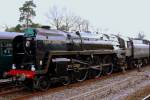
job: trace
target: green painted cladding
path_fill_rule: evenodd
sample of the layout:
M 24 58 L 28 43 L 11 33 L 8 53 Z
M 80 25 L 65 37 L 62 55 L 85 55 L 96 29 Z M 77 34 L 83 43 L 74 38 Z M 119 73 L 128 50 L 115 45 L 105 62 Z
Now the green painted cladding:
M 10 69 L 12 62 L 12 40 L 0 40 L 0 78 L 2 76 L 3 72 L 9 69 Z

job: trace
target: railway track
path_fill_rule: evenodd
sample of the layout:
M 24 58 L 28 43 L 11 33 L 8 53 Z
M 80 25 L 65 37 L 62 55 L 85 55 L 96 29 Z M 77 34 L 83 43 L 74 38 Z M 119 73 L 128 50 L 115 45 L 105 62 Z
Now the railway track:
M 17 90 L 13 92 L 3 93 L 3 95 L 0 95 L 1 97 L 0 99 L 10 100 L 14 99 L 12 100 L 21 100 L 29 98 L 33 96 L 38 96 L 51 93 L 56 92 L 62 91 L 67 88 L 73 88 L 83 86 L 87 84 L 91 84 L 96 81 L 103 80 L 107 79 L 108 78 L 114 77 L 122 74 L 122 72 L 118 72 L 120 73 L 115 73 L 111 75 L 107 76 L 104 76 L 100 78 L 87 80 L 83 82 L 75 83 L 71 84 L 67 86 L 55 87 L 57 86 L 55 86 L 47 91 L 48 92 L 33 91 L 21 90 L 23 91 L 18 90 L 20 91 Z
M 4 96 L 0 98 L 9 100 L 11 99 L 16 100 L 22 100 L 27 99 L 33 96 L 38 96 L 51 93 L 56 92 L 62 91 L 67 88 L 69 88 L 78 87 L 82 85 L 82 86 L 86 84 L 89 84 L 98 80 L 100 79 L 91 79 L 89 80 L 87 80 L 83 82 L 79 83 L 74 83 L 67 86 L 55 87 L 52 88 L 45 92 L 35 91 L 26 91 L 28 90 L 18 91 L 20 92 L 16 91 L 16 92 L 3 95 Z M 101 78 L 101 81 L 102 80 L 106 79 L 110 77 L 117 76 L 119 74 L 119 75 L 122 73 L 116 73 L 114 74 L 113 74 L 109 76 L 105 76 Z M 16 95 L 14 96 L 11 95 Z M 20 95 L 17 95 L 18 94 Z
M 129 87 L 132 86 L 134 86 L 135 83 L 139 83 L 144 80 L 146 80 L 146 78 L 144 77 L 139 77 L 139 79 L 138 79 L 135 77 L 129 77 L 127 78 L 123 79 L 125 80 L 118 81 L 108 85 L 101 87 L 98 88 L 84 93 L 76 95 L 76 96 L 69 97 L 67 100 L 82 100 L 88 98 L 90 99 L 88 100 L 99 100 L 99 98 L 105 98 L 109 100 L 111 98 L 106 98 L 110 95 L 115 94 L 119 92 L 119 91 Z
M 10 94 L 14 92 L 20 91 L 24 88 L 18 87 L 20 86 L 17 86 L 14 84 L 9 80 L 7 81 L 0 82 L 0 97 L 3 96 L 8 95 L 6 94 Z
M 0 79 L 0 86 L 7 84 L 10 84 L 11 82 L 11 80 L 9 79 Z
M 0 97 L 3 96 L 8 95 L 6 94 L 10 94 L 16 92 L 24 90 L 22 89 L 24 88 L 12 87 L 7 88 L 9 89 L 4 89 L 4 90 L 0 92 Z
M 149 81 L 149 83 L 146 83 L 146 80 L 145 83 L 143 82 L 143 84 L 139 84 L 139 85 L 144 85 L 140 87 L 136 87 L 136 91 L 133 92 L 134 92 L 129 94 L 128 96 L 125 97 L 125 100 L 150 100 L 150 77 L 148 81 Z M 146 83 L 146 84 L 145 83 Z M 144 84 L 145 84 L 145 85 Z
M 11 84 L 11 82 L 9 81 L 5 82 L 0 82 L 0 89 Z
M 28 92 L 27 94 L 18 96 L 18 97 L 12 99 L 15 100 L 22 100 L 31 99 L 29 98 L 37 99 L 41 98 L 41 100 L 44 99 L 52 99 L 50 100 L 57 99 L 61 99 L 61 100 L 65 99 L 70 100 L 74 100 L 78 99 L 81 100 L 87 98 L 92 98 L 98 97 L 100 98 L 107 97 L 107 95 L 114 93 L 122 89 L 134 84 L 134 83 L 138 83 L 146 79 L 146 78 L 143 74 L 139 74 L 137 77 L 138 72 L 135 70 L 131 70 L 125 73 L 125 74 L 121 72 L 112 74 L 113 75 L 108 76 L 104 76 L 99 79 L 93 79 L 87 80 L 83 82 L 75 83 L 67 86 L 63 86 L 55 88 L 52 88 L 45 92 Z M 138 77 L 139 79 L 136 78 Z M 118 87 L 120 88 L 115 88 Z M 46 96 L 47 95 L 49 96 Z M 92 97 L 91 96 L 92 94 Z
M 0 95 L 2 91 L 3 93 L 3 91 L 8 90 L 14 87 L 14 86 L 11 81 L 3 81 L 5 82 L 0 82 Z
M 143 100 L 150 100 L 150 95 L 147 96 L 142 99 Z
M 139 83 L 144 80 L 146 80 L 147 77 L 144 75 L 138 72 L 137 71 L 135 68 L 134 70 L 130 70 L 125 73 L 120 72 L 118 73 L 113 73 L 112 75 L 106 76 L 102 76 L 101 78 L 97 79 L 93 79 L 87 80 L 83 82 L 75 83 L 68 85 L 69 86 L 54 87 L 45 92 L 35 91 L 30 91 L 23 89 L 14 90 L 13 92 L 3 93 L 3 95 L 0 95 L 0 100 L 24 100 L 32 98 L 35 99 L 41 98 L 41 100 L 47 97 L 47 98 L 52 99 L 61 99 L 74 100 L 79 99 L 79 100 L 92 97 L 92 99 L 96 97 L 102 98 L 112 94 L 113 93 L 115 93 L 121 89 L 131 86 L 135 83 Z M 139 79 L 136 78 L 138 77 Z M 115 88 L 118 87 L 120 88 Z M 150 68 L 149 69 L 150 71 Z

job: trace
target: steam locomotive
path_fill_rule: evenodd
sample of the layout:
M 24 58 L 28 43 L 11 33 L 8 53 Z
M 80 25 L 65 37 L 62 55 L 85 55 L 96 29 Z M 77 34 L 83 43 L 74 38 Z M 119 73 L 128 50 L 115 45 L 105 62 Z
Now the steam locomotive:
M 149 41 L 143 40 L 128 39 L 124 39 L 121 37 L 113 35 L 109 36 L 95 33 L 82 32 L 70 33 L 57 30 L 47 29 L 47 27 L 39 28 L 34 29 L 29 27 L 25 32 L 24 36 L 16 36 L 13 40 L 13 60 L 12 69 L 6 73 L 8 76 L 12 76 L 16 80 L 23 82 L 23 84 L 31 88 L 42 90 L 47 90 L 50 86 L 52 84 L 56 82 L 60 82 L 64 85 L 66 85 L 73 81 L 83 81 L 87 78 L 99 78 L 102 73 L 108 75 L 112 73 L 114 69 L 120 69 L 125 70 L 129 65 L 133 65 L 137 67 L 142 67 L 143 62 L 148 63 L 150 55 L 150 45 Z

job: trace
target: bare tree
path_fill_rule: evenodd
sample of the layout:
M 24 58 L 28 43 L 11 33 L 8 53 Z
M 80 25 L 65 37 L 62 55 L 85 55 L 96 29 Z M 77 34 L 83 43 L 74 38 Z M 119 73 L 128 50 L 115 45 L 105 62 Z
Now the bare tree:
M 82 22 L 82 18 L 78 16 L 76 16 L 76 20 L 75 23 L 73 31 L 74 30 L 81 31 Z
M 88 20 L 83 20 L 82 23 L 82 31 L 88 32 L 89 30 L 89 29 L 90 25 L 89 27 L 90 24 Z
M 89 21 L 87 20 L 82 19 L 81 17 L 77 16 L 67 9 L 66 8 L 60 9 L 59 9 L 55 6 L 54 7 L 53 6 L 49 12 L 48 14 L 47 12 L 47 17 L 50 22 L 51 25 L 55 27 L 57 28 L 55 29 L 66 31 L 76 30 L 77 31 L 89 31 Z
M 90 24 L 88 20 L 85 20 L 80 17 L 76 17 L 75 26 L 76 24 L 75 29 L 75 30 L 88 32 L 89 30 Z
M 63 16 L 63 22 L 61 23 L 63 23 L 61 27 L 61 30 L 68 31 L 72 30 L 72 29 L 74 26 L 76 22 L 76 18 L 78 18 L 74 15 L 76 14 L 74 14 L 70 11 L 68 11 L 65 7 L 63 10 L 62 8 Z
M 63 13 L 60 11 L 59 10 L 56 6 L 53 6 L 47 14 L 48 15 L 46 15 L 48 19 L 50 22 L 51 26 L 53 26 L 57 28 L 55 29 L 60 29 L 62 27 L 63 21 Z
M 63 15 L 64 13 L 63 18 L 63 26 L 65 26 L 65 31 L 69 31 L 72 30 L 72 29 L 74 26 L 76 22 L 77 16 L 70 11 L 69 11 L 65 8 L 63 11 Z
M 142 31 L 138 33 L 138 39 L 144 39 L 145 38 L 144 31 L 143 33 Z

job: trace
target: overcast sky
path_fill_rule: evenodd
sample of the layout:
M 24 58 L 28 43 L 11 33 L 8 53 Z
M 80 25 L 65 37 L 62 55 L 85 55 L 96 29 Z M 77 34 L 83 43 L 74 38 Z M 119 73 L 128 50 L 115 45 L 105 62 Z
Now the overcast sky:
M 145 34 L 147 39 L 150 39 L 150 0 L 34 0 L 34 1 L 37 6 L 36 10 L 37 14 L 38 15 L 34 18 L 34 22 L 37 22 L 41 24 L 45 24 L 47 25 L 49 24 L 45 16 L 46 14 L 52 6 L 64 7 L 68 9 L 74 13 L 90 21 L 90 22 L 94 28 L 99 28 L 101 31 L 109 33 L 115 33 L 115 34 L 119 33 L 125 35 L 136 36 L 141 30 Z M 19 9 L 26 0 L 0 0 L 0 30 L 2 25 L 14 26 L 14 25 L 18 24 L 19 14 L 20 14 L 18 9 Z

